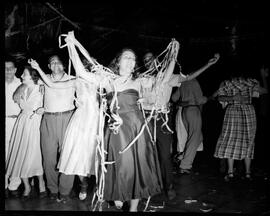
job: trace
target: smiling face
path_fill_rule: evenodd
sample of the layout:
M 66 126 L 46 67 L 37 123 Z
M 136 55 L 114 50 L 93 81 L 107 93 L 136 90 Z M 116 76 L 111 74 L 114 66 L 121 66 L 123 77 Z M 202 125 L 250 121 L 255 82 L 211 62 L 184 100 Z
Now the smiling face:
M 29 84 L 33 84 L 34 82 L 32 78 L 28 69 L 24 69 L 22 76 L 21 75 L 22 81 L 23 83 L 29 85 Z
M 62 61 L 60 60 L 58 56 L 52 56 L 49 60 L 49 66 L 48 64 L 49 69 L 53 72 L 51 73 L 59 74 L 64 73 L 64 67 Z
M 136 62 L 136 57 L 134 52 L 130 50 L 127 50 L 123 52 L 119 60 L 119 74 L 122 76 L 127 76 L 131 74 L 134 70 Z
M 15 66 L 13 62 L 9 61 L 7 62 L 5 62 L 5 77 L 6 81 L 9 80 L 13 81 L 12 80 L 14 79 L 17 68 Z

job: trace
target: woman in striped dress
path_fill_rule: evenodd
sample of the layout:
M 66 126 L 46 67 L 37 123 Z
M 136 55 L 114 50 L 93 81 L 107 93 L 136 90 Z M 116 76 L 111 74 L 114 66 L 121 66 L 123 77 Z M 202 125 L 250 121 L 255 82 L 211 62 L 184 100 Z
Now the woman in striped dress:
M 218 96 L 218 99 L 226 109 L 222 129 L 216 145 L 214 156 L 221 159 L 225 158 L 228 162 L 228 172 L 224 179 L 227 181 L 231 180 L 234 176 L 233 170 L 234 160 L 245 160 L 245 176 L 247 179 L 251 179 L 250 170 L 251 161 L 254 157 L 254 152 L 256 128 L 256 115 L 254 107 L 252 104 L 252 97 L 258 97 L 260 93 L 264 93 L 265 89 L 259 86 L 259 83 L 256 79 L 246 78 L 239 76 L 223 82 L 218 90 L 213 96 Z

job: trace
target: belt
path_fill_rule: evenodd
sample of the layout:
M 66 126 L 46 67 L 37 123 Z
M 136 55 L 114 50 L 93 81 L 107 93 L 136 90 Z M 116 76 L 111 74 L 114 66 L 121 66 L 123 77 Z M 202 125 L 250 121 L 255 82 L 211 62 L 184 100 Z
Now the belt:
M 187 107 L 200 107 L 200 105 L 186 105 L 181 107 L 184 107 L 182 108 Z
M 252 105 L 252 103 L 230 103 L 227 105 Z
M 15 115 L 8 115 L 4 117 L 8 118 L 17 118 L 19 116 Z
M 44 114 L 49 115 L 60 115 L 69 113 L 74 111 L 74 109 L 72 110 L 70 110 L 62 112 L 44 112 Z

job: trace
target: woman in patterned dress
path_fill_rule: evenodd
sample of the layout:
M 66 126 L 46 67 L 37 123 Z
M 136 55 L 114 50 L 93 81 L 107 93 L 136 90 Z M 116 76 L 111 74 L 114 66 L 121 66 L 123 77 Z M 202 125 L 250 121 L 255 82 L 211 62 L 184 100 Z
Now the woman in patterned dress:
M 224 179 L 227 181 L 233 179 L 234 175 L 233 168 L 234 164 L 234 160 L 244 160 L 245 164 L 245 178 L 251 179 L 251 173 L 250 169 L 251 161 L 254 157 L 254 153 L 256 129 L 256 115 L 254 107 L 252 104 L 252 97 L 259 97 L 259 94 L 265 93 L 265 89 L 261 87 L 256 79 L 246 78 L 242 75 L 238 76 L 234 76 L 232 79 L 222 82 L 218 91 L 214 94 L 226 109 L 222 129 L 216 145 L 214 156 L 221 159 L 226 158 L 228 163 L 228 172 Z

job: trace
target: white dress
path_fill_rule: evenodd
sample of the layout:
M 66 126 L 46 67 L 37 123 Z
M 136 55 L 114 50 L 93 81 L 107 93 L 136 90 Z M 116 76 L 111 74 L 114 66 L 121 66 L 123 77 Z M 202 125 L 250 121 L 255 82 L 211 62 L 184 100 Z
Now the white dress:
M 23 100 L 24 106 L 20 105 L 22 109 L 18 117 L 13 129 L 11 137 L 6 166 L 6 175 L 10 177 L 14 177 L 27 178 L 34 176 L 38 176 L 43 174 L 42 160 L 40 144 L 40 124 L 42 115 L 34 114 L 33 110 L 34 111 L 41 107 L 43 102 L 43 97 L 39 90 L 39 85 L 36 85 L 33 90 L 27 98 L 27 94 L 26 96 L 27 88 L 23 94 Z
M 74 175 L 87 176 L 95 174 L 95 154 L 97 143 L 97 138 L 99 115 L 99 107 L 97 97 L 97 89 L 96 85 L 88 83 L 82 79 L 78 78 L 77 83 L 77 87 L 76 92 L 78 106 L 73 115 L 66 130 L 64 140 L 60 154 L 58 165 L 59 171 L 68 175 Z

